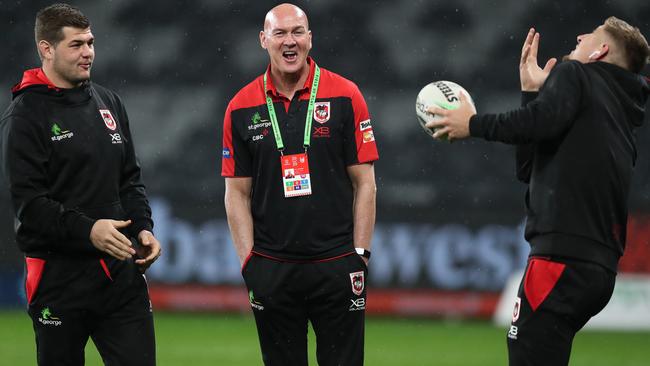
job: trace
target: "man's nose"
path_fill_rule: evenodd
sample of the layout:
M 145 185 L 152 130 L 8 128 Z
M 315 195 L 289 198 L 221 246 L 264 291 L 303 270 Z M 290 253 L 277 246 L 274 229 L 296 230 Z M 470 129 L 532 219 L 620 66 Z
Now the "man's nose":
M 86 57 L 87 58 L 92 56 L 94 52 L 92 46 L 86 44 L 82 46 L 82 57 Z
M 294 35 L 291 33 L 287 33 L 287 34 L 284 39 L 284 44 L 290 46 L 292 46 L 296 44 L 297 42 Z

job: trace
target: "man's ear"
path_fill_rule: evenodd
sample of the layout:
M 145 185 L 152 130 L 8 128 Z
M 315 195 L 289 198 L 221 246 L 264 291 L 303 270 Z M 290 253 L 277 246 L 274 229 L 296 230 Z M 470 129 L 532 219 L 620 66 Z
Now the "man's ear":
M 266 35 L 264 31 L 262 30 L 259 35 L 260 43 L 260 44 L 263 49 L 267 49 L 266 42 Z
M 606 44 L 602 44 L 600 50 L 595 51 L 589 55 L 589 60 L 592 61 L 596 61 L 600 60 L 606 56 L 608 54 L 609 50 L 609 46 Z
M 38 53 L 39 55 L 42 60 L 47 59 L 51 59 L 54 52 L 54 46 L 45 40 L 41 40 L 37 43 L 37 47 Z

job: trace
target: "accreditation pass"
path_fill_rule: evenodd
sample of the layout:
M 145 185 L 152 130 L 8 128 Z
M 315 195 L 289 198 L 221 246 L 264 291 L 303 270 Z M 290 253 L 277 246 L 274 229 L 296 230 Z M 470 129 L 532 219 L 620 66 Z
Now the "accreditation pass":
M 307 153 L 301 153 L 299 154 L 285 155 L 281 156 L 281 165 L 283 181 L 284 192 L 285 198 L 300 196 L 311 195 L 312 193 Z

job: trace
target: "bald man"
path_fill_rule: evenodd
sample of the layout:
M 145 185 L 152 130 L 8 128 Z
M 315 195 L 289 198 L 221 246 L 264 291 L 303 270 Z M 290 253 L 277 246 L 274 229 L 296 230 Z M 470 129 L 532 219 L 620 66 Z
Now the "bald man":
M 308 56 L 312 46 L 312 36 L 306 14 L 299 8 L 290 4 L 281 4 L 268 12 L 259 36 L 261 47 L 268 52 L 270 63 L 265 73 L 239 91 L 229 103 L 224 117 L 222 171 L 226 182 L 225 205 L 233 241 L 242 265 L 242 273 L 248 290 L 250 303 L 255 316 L 263 360 L 266 365 L 307 365 L 307 322 L 311 321 L 317 340 L 317 358 L 320 365 L 363 365 L 367 267 L 375 218 L 375 183 L 373 163 L 378 157 L 373 130 L 365 100 L 355 83 L 320 67 Z
M 530 30 L 523 47 L 520 67 L 523 107 L 506 113 L 479 116 L 466 101 L 458 110 L 448 111 L 435 108 L 430 112 L 444 116 L 441 120 L 428 126 L 438 128 L 433 137 L 447 136 L 452 140 L 473 136 L 517 145 L 517 177 L 529 186 L 526 194 L 527 220 L 525 236 L 531 246 L 529 261 L 519 289 L 511 326 L 507 334 L 510 365 L 568 365 L 573 337 L 591 317 L 600 312 L 609 301 L 614 287 L 618 262 L 624 251 L 628 209 L 628 197 L 636 156 L 634 129 L 643 123 L 649 89 L 648 80 L 639 74 L 647 62 L 650 52 L 647 41 L 638 29 L 615 17 L 611 17 L 591 32 L 578 36 L 575 48 L 557 68 L 553 58 L 541 69 L 536 62 L 539 36 L 534 29 Z

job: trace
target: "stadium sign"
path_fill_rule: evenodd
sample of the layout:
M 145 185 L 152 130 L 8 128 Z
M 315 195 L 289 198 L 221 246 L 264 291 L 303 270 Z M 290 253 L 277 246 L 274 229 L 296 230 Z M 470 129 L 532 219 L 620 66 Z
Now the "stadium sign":
M 486 225 L 475 230 L 467 226 L 454 224 L 436 226 L 428 224 L 377 223 L 373 239 L 373 258 L 370 264 L 369 281 L 371 287 L 382 287 L 419 288 L 447 290 L 472 290 L 498 292 L 503 288 L 510 274 L 524 267 L 529 248 L 523 237 L 521 226 Z M 163 200 L 155 198 L 152 202 L 153 215 L 156 223 L 155 234 L 162 244 L 165 253 L 148 272 L 148 277 L 154 282 L 173 284 L 191 283 L 211 285 L 242 285 L 239 261 L 235 253 L 226 221 L 222 219 L 205 222 L 199 225 L 193 225 L 180 218 L 173 216 L 169 205 Z

